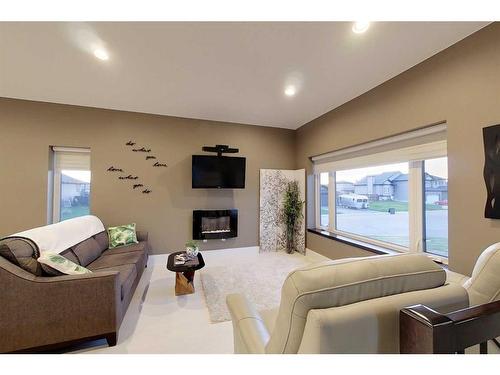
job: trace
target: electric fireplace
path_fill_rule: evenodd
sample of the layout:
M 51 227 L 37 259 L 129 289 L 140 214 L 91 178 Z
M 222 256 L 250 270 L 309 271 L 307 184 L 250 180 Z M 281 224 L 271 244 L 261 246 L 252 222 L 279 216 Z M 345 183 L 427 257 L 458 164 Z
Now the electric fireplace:
M 221 239 L 237 237 L 237 227 L 238 211 L 234 208 L 229 210 L 197 210 L 193 211 L 193 239 L 197 240 L 214 239 Z

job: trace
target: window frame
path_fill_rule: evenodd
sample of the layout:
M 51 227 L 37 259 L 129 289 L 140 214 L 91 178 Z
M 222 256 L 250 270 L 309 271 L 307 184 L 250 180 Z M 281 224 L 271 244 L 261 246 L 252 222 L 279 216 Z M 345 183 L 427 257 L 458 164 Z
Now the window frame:
M 415 160 L 407 160 L 408 164 L 408 206 L 409 228 L 409 248 L 383 241 L 373 239 L 360 235 L 336 229 L 336 170 L 333 170 L 329 171 L 328 202 L 329 223 L 328 227 L 320 226 L 321 220 L 320 199 L 319 194 L 320 190 L 320 173 L 325 173 L 324 169 L 315 174 L 315 203 L 316 219 L 315 223 L 316 227 L 322 230 L 326 230 L 334 234 L 355 240 L 360 241 L 401 253 L 423 253 L 447 265 L 448 257 L 434 254 L 426 251 L 424 242 L 425 238 L 425 160 L 433 159 L 439 157 L 447 157 L 447 150 L 436 153 L 433 149 L 426 157 L 422 157 Z M 364 166 L 371 166 L 389 164 L 393 162 L 381 163 L 378 158 L 376 163 L 369 163 Z M 348 160 L 345 159 L 341 161 L 340 165 L 349 164 Z M 351 167 L 354 169 L 364 167 L 359 165 Z M 344 167 L 337 170 L 344 170 L 349 168 Z M 366 160 L 367 155 L 363 155 L 363 160 Z
M 61 222 L 61 216 L 60 218 L 61 210 L 60 200 L 61 196 L 61 170 L 57 166 L 57 155 L 59 152 L 80 153 L 86 153 L 91 154 L 91 148 L 69 147 L 65 147 L 51 146 L 52 158 L 52 186 L 51 184 L 52 191 L 48 193 L 52 200 L 52 206 L 51 208 L 52 214 L 50 218 L 52 223 L 56 223 Z M 89 212 L 91 212 L 91 199 L 89 199 Z M 89 171 L 91 171 L 90 166 L 89 167 Z M 92 186 L 91 189 L 92 192 Z
M 319 228 L 344 237 L 364 242 L 391 250 L 399 252 L 408 252 L 407 248 L 399 245 L 387 242 L 374 239 L 353 233 L 340 230 L 336 228 L 336 203 L 337 199 L 336 184 L 336 178 L 335 171 L 329 173 L 329 184 L 328 188 L 329 198 L 329 205 L 328 209 L 329 215 L 329 223 L 328 227 L 319 227 Z
M 422 160 L 422 195 L 423 193 L 422 200 L 422 252 L 441 261 L 446 264 L 448 264 L 449 252 L 449 246 L 448 249 L 448 256 L 446 257 L 428 251 L 427 247 L 426 212 L 427 211 L 426 206 L 426 189 L 425 172 L 426 168 L 425 167 L 426 161 L 436 159 L 438 158 L 434 157 Z M 449 231 L 448 233 L 448 246 L 449 244 Z M 446 156 L 441 156 L 447 158 L 447 154 Z
M 328 192 L 328 196 L 327 200 L 328 204 L 328 215 L 329 217 L 328 226 L 321 225 L 321 174 L 315 174 L 315 192 L 316 208 L 317 206 L 316 213 L 316 220 L 315 218 L 316 227 L 325 230 L 329 230 L 331 223 L 335 223 L 335 216 L 332 217 L 332 212 L 330 208 L 335 201 L 336 197 L 335 191 L 333 189 L 333 197 L 332 194 L 332 188 L 331 190 L 332 182 L 333 177 L 333 186 L 335 186 L 334 176 L 332 177 L 332 173 L 328 172 L 329 176 Z

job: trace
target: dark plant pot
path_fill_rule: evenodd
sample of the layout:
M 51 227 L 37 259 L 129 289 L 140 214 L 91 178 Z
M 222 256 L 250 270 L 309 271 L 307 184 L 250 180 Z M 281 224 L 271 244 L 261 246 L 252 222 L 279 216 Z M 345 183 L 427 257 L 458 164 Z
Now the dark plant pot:
M 286 240 L 286 252 L 290 254 L 291 254 L 296 250 L 295 241 L 295 231 L 294 229 L 295 225 L 292 227 L 287 227 Z

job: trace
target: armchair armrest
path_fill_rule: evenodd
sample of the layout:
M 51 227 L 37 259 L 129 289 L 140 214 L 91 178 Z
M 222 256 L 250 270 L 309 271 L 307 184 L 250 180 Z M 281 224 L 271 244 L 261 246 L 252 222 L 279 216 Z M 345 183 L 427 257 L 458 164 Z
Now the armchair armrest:
M 104 337 L 116 333 L 120 324 L 121 308 L 121 288 L 117 272 L 98 272 L 82 275 L 68 275 L 52 277 L 39 277 L 32 275 L 0 258 L 0 298 L 1 302 L 0 307 L 0 333 L 0 352 L 8 352 L 52 345 L 79 339 L 93 337 Z
M 480 344 L 480 354 L 487 354 L 488 349 L 487 340 L 495 340 L 500 334 L 500 300 L 459 310 L 446 314 L 441 313 L 421 304 L 408 307 L 401 310 L 400 314 L 401 352 L 406 354 L 417 353 L 464 353 L 465 349 L 474 345 Z
M 262 318 L 255 308 L 246 297 L 240 294 L 231 294 L 227 296 L 226 300 L 232 319 L 234 335 L 234 345 L 235 353 L 264 354 L 266 345 L 269 340 L 270 336 Z
M 463 285 L 469 278 L 469 277 L 452 271 L 446 270 L 445 269 L 447 277 L 447 282 L 449 283 L 453 283 L 459 285 Z

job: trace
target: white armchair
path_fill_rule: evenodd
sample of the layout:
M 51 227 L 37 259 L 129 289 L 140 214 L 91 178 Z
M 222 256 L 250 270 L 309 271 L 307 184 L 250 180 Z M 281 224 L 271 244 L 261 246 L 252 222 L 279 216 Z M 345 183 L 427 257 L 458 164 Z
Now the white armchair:
M 480 304 L 500 299 L 500 243 L 489 247 L 478 260 L 471 278 L 454 273 L 447 273 L 424 254 L 406 254 L 348 259 L 319 263 L 296 270 L 289 274 L 282 287 L 281 304 L 277 311 L 259 313 L 244 296 L 235 294 L 227 296 L 227 302 L 232 318 L 234 334 L 234 353 L 399 353 L 399 311 L 408 305 L 422 304 L 443 313 L 465 308 L 472 304 Z

